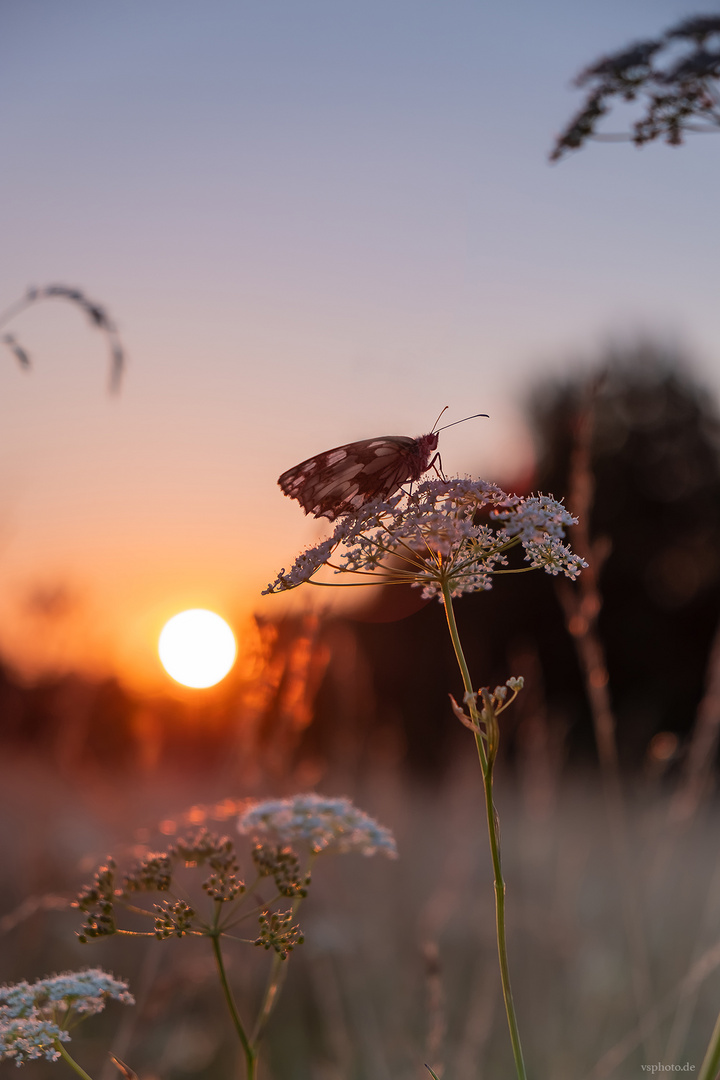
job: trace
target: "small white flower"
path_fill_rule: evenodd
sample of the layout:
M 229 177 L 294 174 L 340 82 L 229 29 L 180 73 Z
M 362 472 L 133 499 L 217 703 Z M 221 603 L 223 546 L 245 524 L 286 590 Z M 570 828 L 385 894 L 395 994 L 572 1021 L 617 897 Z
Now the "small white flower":
M 529 568 L 541 568 L 554 575 L 562 573 L 573 580 L 586 563 L 561 543 L 565 528 L 576 521 L 563 505 L 545 494 L 523 497 L 507 494 L 496 485 L 464 478 L 426 480 L 418 485 L 412 494 L 400 493 L 388 501 L 366 504 L 353 516 L 342 517 L 331 537 L 300 555 L 289 572 L 283 570 L 266 593 L 280 592 L 311 580 L 324 565 L 338 574 L 368 575 L 371 584 L 407 583 L 422 589 L 424 598 L 443 597 L 446 590 L 451 597 L 492 588 L 493 575 L 508 568 L 507 552 L 522 545 Z
M 307 792 L 284 799 L 259 802 L 244 812 L 237 823 L 239 831 L 261 841 L 265 839 L 281 845 L 302 841 L 307 842 L 315 853 L 323 851 L 342 853 L 355 851 L 367 856 L 379 853 L 396 858 L 397 852 L 392 833 L 355 806 L 345 797 L 331 798 Z
M 35 1001 L 41 1004 L 61 1003 L 76 1014 L 91 1015 L 101 1012 L 108 1000 L 115 1000 L 127 1004 L 134 1004 L 134 999 L 126 983 L 99 968 L 72 972 L 67 972 L 40 980 L 32 988 L 35 992 Z
M 0 1060 L 12 1060 L 19 1066 L 23 1063 L 43 1057 L 53 1062 L 60 1057 L 60 1052 L 56 1045 L 58 1041 L 68 1042 L 71 1035 L 56 1024 L 37 1015 L 12 1017 L 5 1016 L 0 1007 Z
M 70 1038 L 66 1025 L 104 1010 L 107 1000 L 113 999 L 126 1004 L 134 1004 L 134 999 L 130 993 L 127 984 L 99 968 L 68 972 L 38 980 L 32 984 L 25 982 L 0 986 L 0 1059 L 15 1060 L 17 1064 L 44 1056 L 49 1060 L 56 1060 L 60 1055 L 56 1041 L 68 1042 Z
M 563 526 L 575 524 L 576 520 L 563 505 L 549 496 L 539 495 L 520 499 L 512 509 L 498 510 L 493 515 L 496 519 L 506 522 L 503 532 L 508 536 L 520 535 L 524 541 L 539 541 L 546 537 L 561 538 L 564 534 Z

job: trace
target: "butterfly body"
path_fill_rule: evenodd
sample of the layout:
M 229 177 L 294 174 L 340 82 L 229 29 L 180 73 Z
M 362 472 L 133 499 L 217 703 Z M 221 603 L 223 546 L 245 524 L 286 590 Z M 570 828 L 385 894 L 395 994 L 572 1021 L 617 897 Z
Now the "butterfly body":
M 277 482 L 285 494 L 298 500 L 306 513 L 334 520 L 341 515 L 354 513 L 363 505 L 374 500 L 390 498 L 404 483 L 418 480 L 433 464 L 433 457 L 438 445 L 438 433 L 434 431 L 414 439 L 406 436 L 385 436 L 344 444 L 310 458 L 283 473 Z

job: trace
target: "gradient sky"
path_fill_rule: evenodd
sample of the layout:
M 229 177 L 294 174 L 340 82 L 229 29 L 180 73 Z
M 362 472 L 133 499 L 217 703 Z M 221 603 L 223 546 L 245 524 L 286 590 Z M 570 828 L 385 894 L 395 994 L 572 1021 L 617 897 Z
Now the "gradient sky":
M 208 606 L 238 622 L 247 610 L 279 611 L 279 602 L 258 592 L 319 530 L 275 485 L 278 473 L 313 453 L 359 437 L 427 432 L 444 404 L 450 420 L 482 410 L 492 415 L 441 435 L 444 468 L 507 481 L 529 459 L 529 441 L 522 425 L 523 400 L 534 380 L 596 357 L 604 343 L 648 333 L 687 347 L 701 376 L 720 394 L 720 324 L 717 269 L 720 138 L 698 136 L 681 149 L 598 144 L 552 167 L 546 159 L 554 136 L 581 103 L 569 80 L 592 59 L 717 5 L 665 0 L 432 0 L 128 0 L 112 5 L 83 0 L 3 0 L 0 8 L 2 310 L 32 285 L 68 283 L 106 305 L 119 326 L 130 360 L 121 397 L 108 397 L 105 343 L 73 307 L 54 301 L 40 305 L 8 326 L 33 354 L 34 371 L 23 373 L 8 354 L 0 362 L 0 652 L 30 672 L 49 664 L 114 670 L 132 681 L 157 679 L 155 640 L 164 619 L 186 606 Z

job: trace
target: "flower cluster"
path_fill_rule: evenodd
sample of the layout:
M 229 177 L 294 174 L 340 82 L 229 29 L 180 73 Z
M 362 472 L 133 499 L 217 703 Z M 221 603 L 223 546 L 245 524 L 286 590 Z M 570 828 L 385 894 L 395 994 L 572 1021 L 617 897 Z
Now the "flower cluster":
M 251 853 L 252 859 L 260 876 L 267 877 L 272 876 L 279 894 L 285 897 L 295 897 L 306 898 L 311 880 L 310 872 L 302 875 L 298 858 L 294 851 L 288 846 L 283 847 L 279 845 L 265 846 L 256 842 Z
M 38 980 L 31 984 L 24 982 L 0 987 L 0 1060 L 14 1060 L 17 1065 L 45 1056 L 49 1060 L 56 1060 L 60 1055 L 59 1043 L 71 1040 L 67 1029 L 80 1020 L 103 1010 L 107 1001 L 113 999 L 126 1004 L 135 1004 L 126 983 L 98 968 L 75 972 L 68 972 Z
M 172 868 L 169 856 L 165 853 L 148 853 L 136 867 L 125 876 L 124 893 L 136 892 L 166 891 L 170 888 L 172 877 Z
M 325 565 L 338 574 L 370 575 L 372 582 L 380 584 L 405 583 L 422 588 L 424 598 L 460 595 L 491 588 L 493 575 L 508 571 L 508 552 L 521 545 L 528 568 L 541 568 L 554 575 L 562 573 L 573 580 L 586 563 L 563 543 L 564 528 L 577 522 L 561 503 L 546 495 L 523 497 L 507 494 L 496 485 L 468 479 L 431 479 L 420 484 L 411 495 L 400 494 L 387 502 L 367 503 L 356 516 L 344 516 L 328 539 L 301 554 L 289 572 L 282 570 L 275 582 L 269 585 L 265 593 L 282 592 L 309 581 Z
M 323 851 L 343 853 L 355 851 L 368 856 L 379 852 L 391 857 L 396 857 L 397 851 L 392 833 L 356 807 L 346 797 L 330 798 L 308 792 L 285 799 L 263 801 L 245 811 L 239 819 L 238 826 L 240 832 L 261 840 L 267 838 L 280 845 L 301 841 L 309 844 L 314 853 Z
M 196 916 L 196 911 L 183 900 L 179 900 L 172 904 L 166 901 L 161 904 L 155 904 L 154 907 L 157 914 L 155 920 L 155 936 L 161 940 L 173 936 L 182 937 L 192 932 L 193 922 Z
M 116 865 L 113 859 L 109 859 L 106 865 L 97 870 L 92 885 L 84 886 L 73 905 L 87 916 L 77 940 L 85 944 L 89 939 L 116 934 L 117 929 L 114 912 L 114 904 L 116 896 L 115 883 Z
M 202 888 L 209 897 L 217 901 L 231 901 L 244 892 L 245 886 L 239 876 L 239 865 L 232 841 L 226 837 L 218 837 L 202 828 L 189 838 L 179 840 L 165 852 L 146 854 L 134 868 L 125 875 L 122 889 L 116 887 L 117 867 L 111 859 L 96 872 L 93 884 L 83 887 L 73 906 L 85 913 L 86 917 L 78 939 L 82 944 L 93 938 L 112 935 L 118 932 L 115 911 L 116 904 L 127 906 L 134 898 L 135 893 L 172 891 L 177 864 L 192 868 L 206 866 L 210 873 L 202 883 Z M 168 903 L 157 906 L 156 935 L 161 938 L 174 934 L 181 936 L 189 931 L 195 912 L 190 907 Z
M 295 946 L 304 943 L 304 937 L 298 925 L 293 922 L 293 911 L 291 909 L 285 912 L 263 912 L 259 917 L 260 934 L 254 942 L 255 946 L 261 946 L 266 950 L 274 949 L 282 961 L 286 959 Z
M 488 687 L 481 688 L 477 693 L 470 691 L 465 692 L 462 706 L 457 703 L 454 697 L 450 694 L 450 700 L 453 711 L 462 724 L 481 737 L 487 760 L 482 762 L 484 770 L 489 765 L 491 769 L 498 750 L 500 733 L 496 718 L 513 703 L 524 684 L 524 677 L 510 677 L 504 685 L 496 686 L 492 693 Z M 512 696 L 507 699 L 508 689 Z
M 240 871 L 239 865 L 232 841 L 226 837 L 219 838 L 205 829 L 200 829 L 193 837 L 179 841 L 169 849 L 170 858 L 183 858 L 187 866 L 198 866 L 206 863 L 211 871 L 210 875 L 202 884 L 203 890 L 213 899 L 221 901 L 232 900 L 245 891 L 245 886 L 239 875 Z
M 44 1056 L 47 1060 L 56 1061 L 62 1054 L 57 1046 L 58 1042 L 70 1041 L 70 1034 L 56 1024 L 33 1015 L 25 1017 L 14 1017 L 6 1016 L 3 1009 L 0 1013 L 0 1060 L 14 1060 L 18 1066 L 24 1063 Z

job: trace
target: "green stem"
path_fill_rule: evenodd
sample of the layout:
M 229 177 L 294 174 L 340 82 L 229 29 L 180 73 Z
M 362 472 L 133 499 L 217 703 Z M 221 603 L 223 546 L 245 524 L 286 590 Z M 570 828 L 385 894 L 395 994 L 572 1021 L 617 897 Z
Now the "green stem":
M 272 959 L 271 969 L 261 1009 L 258 1015 L 253 1034 L 253 1043 L 257 1045 L 263 1033 L 273 1010 L 286 977 L 287 959 L 283 960 L 276 952 Z
M 249 1040 L 237 1010 L 230 986 L 227 977 L 221 951 L 218 931 L 211 936 L 211 940 L 221 985 L 232 1020 L 238 1034 L 245 1055 L 247 1080 L 255 1080 L 257 1072 L 257 1062 L 258 1054 L 257 1047 Z
M 499 822 L 493 802 L 493 776 L 494 750 L 489 758 L 481 728 L 481 719 L 473 693 L 473 686 L 457 628 L 450 591 L 445 579 L 442 585 L 445 610 L 450 634 L 466 693 L 471 719 L 476 726 L 475 739 L 483 776 L 490 847 L 494 874 L 496 931 L 501 979 L 505 1006 L 518 1080 L 526 1080 L 526 1074 L 510 981 L 507 953 L 505 921 L 505 885 L 502 874 L 500 851 Z
M 59 1040 L 55 1040 L 54 1045 L 62 1057 L 73 1070 L 84 1080 L 92 1080 L 88 1073 L 73 1059 L 66 1049 L 64 1043 Z
M 698 1080 L 715 1080 L 720 1070 L 720 1016 L 718 1016 L 705 1056 L 698 1075 Z
M 286 977 L 288 962 L 288 958 L 283 960 L 276 952 L 273 958 L 271 969 L 262 1005 L 256 1021 L 252 1037 L 253 1045 L 257 1047 L 263 1034 L 268 1021 L 277 1001 Z M 296 896 L 292 903 L 293 920 L 304 898 Z M 306 868 L 306 872 L 311 869 L 315 856 L 311 855 L 310 860 Z

